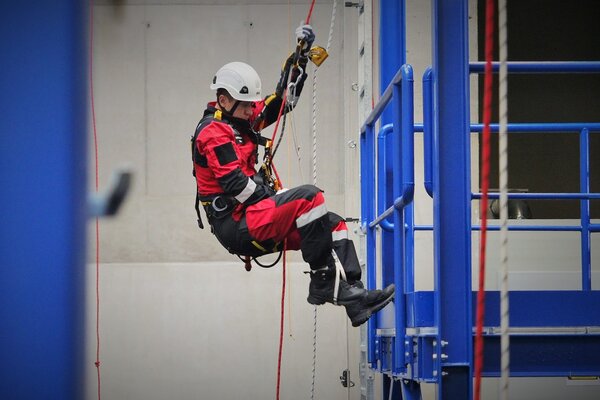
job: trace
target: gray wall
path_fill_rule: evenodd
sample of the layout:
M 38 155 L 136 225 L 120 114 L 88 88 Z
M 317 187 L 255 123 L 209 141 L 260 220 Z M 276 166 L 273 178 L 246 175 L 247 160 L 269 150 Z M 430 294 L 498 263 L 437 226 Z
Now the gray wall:
M 238 1 L 215 4 L 184 4 L 164 1 L 147 4 L 132 2 L 104 2 L 94 6 L 94 90 L 99 150 L 100 188 L 106 187 L 113 169 L 126 164 L 136 173 L 133 190 L 117 218 L 100 222 L 100 319 L 102 394 L 107 399 L 204 399 L 273 398 L 275 393 L 281 294 L 282 265 L 266 270 L 256 267 L 248 274 L 239 260 L 222 249 L 208 229 L 198 230 L 193 207 L 195 184 L 191 171 L 189 140 L 205 106 L 214 96 L 207 86 L 221 64 L 234 60 L 250 62 L 261 75 L 265 94 L 275 89 L 280 67 L 296 42 L 292 32 L 308 12 L 307 4 L 246 4 Z M 317 89 L 318 185 L 325 190 L 329 209 L 344 214 L 345 195 L 344 188 L 346 140 L 345 123 L 353 115 L 344 111 L 344 92 L 350 92 L 350 74 L 356 70 L 356 61 L 345 63 L 344 40 L 349 40 L 356 60 L 356 13 L 346 14 L 341 2 L 338 6 L 329 59 L 319 68 Z M 301 272 L 307 269 L 298 254 L 288 254 L 285 340 L 282 367 L 281 398 L 309 398 L 312 376 L 314 308 L 306 302 L 308 277 Z M 315 398 L 341 399 L 358 397 L 358 330 L 349 326 L 343 308 L 324 306 L 318 308 Z M 274 162 L 286 187 L 312 181 L 312 68 L 301 100 L 287 126 L 285 138 Z M 95 350 L 95 223 L 89 228 L 87 384 L 87 398 L 96 397 Z M 326 46 L 331 15 L 331 4 L 316 4 L 311 21 L 318 35 L 317 43 Z M 349 391 L 340 385 L 339 377 L 345 368 L 351 368 L 357 386 Z M 93 186 L 94 161 L 91 157 L 90 180 Z M 294 142 L 301 148 L 297 157 Z M 262 132 L 270 137 L 272 128 Z
M 193 207 L 195 184 L 191 172 L 189 139 L 206 103 L 214 97 L 207 86 L 215 71 L 227 61 L 238 60 L 252 64 L 262 77 L 264 92 L 274 90 L 280 67 L 294 43 L 293 30 L 307 14 L 307 1 L 203 1 L 97 1 L 94 10 L 94 89 L 99 148 L 100 188 L 106 187 L 113 169 L 128 164 L 136 174 L 133 190 L 117 218 L 100 222 L 100 318 L 102 393 L 106 399 L 274 399 L 280 312 L 282 267 L 246 272 L 238 259 L 224 251 L 207 229 L 197 229 Z M 357 94 L 351 87 L 357 80 L 357 12 L 338 3 L 330 57 L 318 71 L 317 98 L 317 183 L 325 192 L 329 209 L 346 216 L 358 216 L 358 150 L 348 146 L 348 140 L 358 139 Z M 530 235 L 518 233 L 510 235 L 512 289 L 577 289 L 578 238 L 571 234 Z M 312 371 L 314 310 L 306 301 L 308 279 L 299 254 L 288 254 L 285 342 L 282 366 L 282 399 L 310 399 Z M 359 329 L 349 327 L 343 310 L 329 305 L 317 309 L 317 372 L 315 399 L 356 399 L 360 398 L 358 371 Z M 312 70 L 275 162 L 286 187 L 312 181 Z M 411 0 L 407 2 L 408 59 L 415 71 L 415 122 L 422 122 L 421 75 L 431 61 L 430 1 Z M 518 380 L 511 386 L 515 399 L 598 398 L 600 387 L 571 387 L 562 379 Z M 89 226 L 87 384 L 87 399 L 96 398 L 95 341 L 95 224 Z M 433 289 L 432 235 L 420 231 L 416 236 L 417 290 Z M 316 3 L 311 22 L 317 31 L 317 43 L 326 46 L 332 1 Z M 415 213 L 417 224 L 432 223 L 432 202 L 418 184 Z M 497 290 L 497 237 L 491 233 L 487 287 Z M 423 182 L 422 140 L 416 137 L 416 182 Z M 348 390 L 339 385 L 339 374 L 348 367 L 357 386 Z M 496 399 L 496 380 L 484 380 L 485 398 Z M 423 398 L 434 399 L 434 387 L 425 385 Z M 476 9 L 470 6 L 472 30 L 476 29 Z M 90 187 L 93 191 L 94 158 L 90 159 Z M 472 31 L 471 54 L 476 55 L 476 33 Z M 476 95 L 472 96 L 472 119 L 477 115 Z M 473 162 L 472 177 L 478 177 L 477 166 Z M 473 140 L 472 153 L 477 154 L 477 139 Z M 474 255 L 478 245 L 474 234 Z M 298 143 L 300 156 L 293 150 Z

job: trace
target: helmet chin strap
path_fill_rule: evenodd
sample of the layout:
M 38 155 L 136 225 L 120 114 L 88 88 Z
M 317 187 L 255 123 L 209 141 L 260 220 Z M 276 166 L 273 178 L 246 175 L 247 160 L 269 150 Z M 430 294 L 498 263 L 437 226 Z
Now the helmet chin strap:
M 225 113 L 228 114 L 233 117 L 233 115 L 235 111 L 241 102 L 242 101 L 236 100 L 235 102 L 231 109 L 232 110 L 227 110 L 220 102 L 219 98 L 217 98 L 217 104 L 218 104 L 220 109 Z

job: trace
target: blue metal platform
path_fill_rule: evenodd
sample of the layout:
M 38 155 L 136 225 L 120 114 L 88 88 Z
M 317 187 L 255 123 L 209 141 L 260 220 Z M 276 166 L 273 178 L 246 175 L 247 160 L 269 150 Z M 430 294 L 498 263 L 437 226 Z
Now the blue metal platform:
M 413 68 L 405 63 L 391 75 L 384 59 L 380 60 L 383 82 L 390 82 L 382 91 L 382 96 L 361 128 L 361 226 L 366 238 L 366 263 L 368 287 L 374 289 L 376 282 L 397 284 L 393 311 L 380 314 L 370 320 L 368 328 L 368 361 L 371 367 L 384 375 L 384 398 L 390 393 L 391 377 L 398 378 L 402 389 L 394 398 L 420 399 L 420 383 L 426 382 L 438 384 L 438 399 L 472 399 L 475 298 L 471 283 L 472 232 L 481 229 L 471 221 L 472 201 L 481 198 L 481 194 L 471 192 L 471 132 L 481 132 L 482 125 L 470 123 L 469 75 L 483 72 L 482 63 L 469 63 L 467 0 L 433 0 L 433 66 L 423 73 L 423 124 L 414 124 Z M 580 201 L 580 223 L 576 225 L 512 225 L 509 230 L 533 231 L 579 231 L 581 242 L 581 290 L 541 291 L 513 291 L 509 293 L 510 305 L 511 377 L 600 376 L 600 292 L 591 288 L 591 235 L 600 228 L 590 220 L 589 201 L 600 198 L 600 193 L 590 193 L 590 135 L 600 133 L 600 121 L 564 124 L 550 123 L 508 124 L 509 134 L 526 134 L 532 132 L 568 132 L 580 136 L 580 191 L 575 193 L 511 193 L 508 198 L 573 199 Z M 484 377 L 494 377 L 500 375 L 499 292 L 487 291 L 486 296 L 486 318 L 484 326 Z M 414 222 L 414 135 L 423 131 L 424 155 L 424 184 L 426 191 L 433 199 L 433 226 L 417 226 Z M 414 237 L 415 231 L 432 231 L 434 240 L 434 291 L 415 291 Z M 508 73 L 600 73 L 600 62 L 512 62 L 508 64 Z M 404 49 L 404 37 L 399 37 L 397 47 Z

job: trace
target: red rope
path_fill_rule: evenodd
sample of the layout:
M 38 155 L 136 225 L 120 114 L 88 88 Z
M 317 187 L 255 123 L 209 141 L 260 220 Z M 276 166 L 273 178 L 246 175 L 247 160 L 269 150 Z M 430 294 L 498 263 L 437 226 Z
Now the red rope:
M 271 138 L 271 142 L 275 144 L 275 140 L 280 122 L 287 99 L 287 88 L 283 93 L 282 103 L 279 110 L 278 115 L 273 133 Z M 282 185 L 282 181 L 281 181 L 279 176 L 272 159 L 271 160 L 271 167 L 276 178 L 280 185 L 281 187 Z
M 305 23 L 308 24 L 310 23 L 310 20 L 315 3 L 315 0 L 312 0 L 312 2 L 308 13 L 307 18 Z
M 277 374 L 276 393 L 276 400 L 280 399 L 281 364 L 282 358 L 284 332 L 285 310 L 286 269 L 286 242 L 284 242 L 283 266 L 282 281 L 281 309 L 280 328 Z M 283 95 L 282 103 L 280 107 L 276 123 L 271 140 L 274 144 L 279 125 L 287 99 L 287 88 L 285 88 Z M 309 24 L 315 2 L 315 0 L 312 0 L 305 24 Z M 276 177 L 281 186 L 283 185 L 280 179 L 272 159 L 271 162 L 271 166 Z
M 282 117 L 287 98 L 287 88 L 285 88 L 283 95 L 283 100 L 281 105 L 279 111 L 274 130 L 271 139 L 272 143 L 275 143 L 275 139 L 279 125 L 281 117 Z M 306 20 L 305 24 L 309 24 L 310 20 L 316 0 L 312 0 Z M 271 164 L 275 175 L 277 179 L 281 185 L 281 181 L 274 165 L 271 159 Z
M 284 331 L 285 311 L 285 301 L 286 279 L 286 253 L 285 255 L 286 242 L 284 242 L 283 268 L 282 279 L 281 309 L 280 326 L 279 344 L 278 357 L 277 376 L 276 393 L 276 400 L 280 400 L 280 390 L 281 368 L 282 357 L 283 347 Z
M 90 10 L 89 15 L 90 21 L 89 28 L 90 32 L 89 55 L 89 77 L 90 97 L 94 144 L 95 166 L 95 186 L 96 194 L 99 190 L 99 167 L 98 146 L 96 120 L 95 116 L 93 76 L 93 15 L 94 1 L 90 0 Z M 100 316 L 100 301 L 99 278 L 99 264 L 100 256 L 99 233 L 99 219 L 97 216 L 95 221 L 96 235 L 96 359 L 94 363 L 97 370 L 97 394 L 98 400 L 101 400 L 101 383 L 100 360 L 100 330 L 99 326 Z
M 481 217 L 480 255 L 479 282 L 477 300 L 477 313 L 476 328 L 475 351 L 475 387 L 474 396 L 475 400 L 480 400 L 481 384 L 481 377 L 483 361 L 483 339 L 482 335 L 485 313 L 485 268 L 487 225 L 488 193 L 489 189 L 490 159 L 490 127 L 492 107 L 492 86 L 493 82 L 492 77 L 492 66 L 494 39 L 493 37 L 494 29 L 494 23 L 495 5 L 494 0 L 486 0 L 485 62 L 483 119 L 482 164 L 481 186 L 482 196 L 480 209 Z

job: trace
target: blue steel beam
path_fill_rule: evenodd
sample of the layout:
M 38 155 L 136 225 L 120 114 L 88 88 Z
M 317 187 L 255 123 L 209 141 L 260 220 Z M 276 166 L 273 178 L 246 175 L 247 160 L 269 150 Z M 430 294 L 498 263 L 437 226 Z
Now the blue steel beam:
M 595 328 L 595 335 L 600 335 L 600 306 L 600 291 L 560 290 L 509 291 L 509 297 L 511 304 L 515 304 L 514 310 L 511 310 L 511 328 L 528 327 L 554 327 L 572 327 Z M 433 309 L 436 293 L 431 291 L 419 291 L 407 295 L 407 326 L 412 328 L 421 327 L 435 327 L 435 314 Z M 500 295 L 498 291 L 486 291 L 486 311 L 484 327 L 498 327 L 500 323 Z M 469 295 L 475 299 L 477 293 L 472 291 Z M 472 303 L 473 311 L 476 303 Z
M 585 334 L 551 334 L 547 335 L 517 334 L 511 334 L 510 343 L 510 377 L 539 377 L 600 376 L 600 336 Z M 500 366 L 500 335 L 484 335 L 484 362 L 482 376 L 487 377 L 499 377 L 501 373 Z
M 593 199 L 600 199 L 600 193 L 508 193 L 508 199 L 543 199 L 547 200 L 568 199 L 578 200 Z M 500 194 L 496 192 L 492 193 L 488 193 L 488 199 L 499 199 Z M 472 195 L 473 199 L 478 199 L 482 198 L 482 193 L 473 193 Z
M 594 122 L 588 123 L 511 123 L 507 124 L 507 132 L 534 133 L 554 133 L 577 132 L 587 129 L 591 132 L 600 132 L 600 123 Z M 471 124 L 471 132 L 483 132 L 483 124 Z M 495 133 L 499 131 L 499 124 L 492 123 L 490 126 L 490 131 Z
M 471 255 L 470 159 L 469 110 L 468 21 L 467 0 L 433 0 L 433 44 L 434 130 L 436 134 L 439 163 L 434 175 L 434 250 L 435 324 L 438 328 L 435 371 L 438 378 L 438 399 L 472 398 L 472 370 Z
M 600 303 L 600 291 L 514 291 L 509 293 L 510 303 L 515 306 L 511 308 L 511 376 L 519 377 L 530 376 L 563 376 L 600 375 L 600 308 L 595 306 Z M 435 293 L 430 291 L 424 291 L 407 294 L 407 328 L 415 331 L 414 337 L 418 347 L 412 370 L 416 379 L 429 382 L 436 382 L 431 373 L 431 361 L 434 350 L 431 346 L 431 337 L 436 335 L 433 308 Z M 484 339 L 485 351 L 483 376 L 499 376 L 499 355 L 500 295 L 498 291 L 487 291 L 486 296 L 486 317 L 484 325 Z M 473 312 L 477 293 L 473 292 Z
M 86 198 L 87 126 L 87 2 L 71 0 L 41 0 L 33 4 L 18 1 L 2 2 L 0 9 L 0 110 L 0 169 L 2 221 L 0 227 L 0 399 L 83 399 L 83 334 L 85 242 L 87 210 Z
M 379 78 L 380 94 L 386 89 L 393 80 L 397 72 L 406 61 L 405 6 L 405 0 L 379 0 L 379 25 L 380 29 L 379 40 Z M 394 234 L 383 229 L 381 233 L 382 265 L 382 282 L 391 282 L 394 278 L 394 265 L 398 250 L 394 248 Z M 393 122 L 393 110 L 388 107 L 383 113 L 380 120 L 381 126 Z M 388 204 L 394 200 L 391 189 L 384 201 Z M 391 163 L 386 163 L 386 173 L 395 174 L 391 169 Z M 394 129 L 397 136 L 401 129 L 397 125 Z M 387 155 L 391 155 L 393 149 L 389 146 Z
M 581 232 L 583 228 L 579 225 L 516 225 L 510 226 L 509 224 L 508 229 L 510 231 L 550 231 L 573 232 Z M 414 225 L 414 231 L 433 231 L 433 226 L 431 225 Z M 600 224 L 589 224 L 588 228 L 590 232 L 600 232 Z M 486 230 L 493 231 L 500 231 L 500 226 L 496 225 L 488 225 Z M 472 230 L 477 231 L 481 229 L 481 225 L 472 225 Z
M 406 62 L 406 34 L 405 11 L 405 0 L 380 0 L 379 5 L 380 22 L 379 43 L 379 78 L 380 93 L 383 93 L 392 81 L 396 73 Z M 381 125 L 387 124 L 392 122 L 393 116 L 392 110 L 384 110 L 381 120 Z
M 589 197 L 581 200 L 580 204 L 581 234 L 581 249 L 582 271 L 582 290 L 591 291 L 591 245 L 590 222 L 590 202 Z M 580 191 L 583 193 L 590 193 L 590 156 L 589 129 L 582 129 L 580 136 Z
M 594 73 L 600 72 L 600 62 L 596 61 L 574 61 L 568 62 L 562 61 L 530 62 L 515 61 L 515 62 L 506 62 L 508 72 L 511 73 Z M 484 73 L 485 67 L 485 62 L 474 62 L 469 64 L 471 73 Z M 500 63 L 496 62 L 492 62 L 492 72 L 498 72 Z

